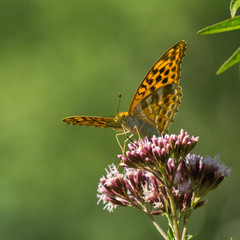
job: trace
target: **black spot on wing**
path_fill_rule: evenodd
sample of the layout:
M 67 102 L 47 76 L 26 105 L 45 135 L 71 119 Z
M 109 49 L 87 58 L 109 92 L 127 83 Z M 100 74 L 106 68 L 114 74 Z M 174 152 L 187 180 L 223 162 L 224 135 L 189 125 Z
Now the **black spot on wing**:
M 153 82 L 153 79 L 148 79 L 147 77 L 146 81 L 150 86 Z
M 156 83 L 159 83 L 157 82 L 161 81 L 162 77 L 163 76 L 159 75 L 158 76 L 156 79 Z
M 165 71 L 164 75 L 167 76 L 169 73 L 169 69 Z
M 169 98 L 166 98 L 164 101 L 165 104 L 169 102 Z
M 145 88 L 143 89 L 147 90 L 147 86 L 143 84 L 141 84 L 141 88 Z
M 175 108 L 175 104 L 173 103 L 170 108 L 173 110 Z
M 168 112 L 167 111 L 165 108 L 162 112 L 163 116 L 164 115 Z
M 163 79 L 162 82 L 164 84 L 168 82 L 168 78 L 167 77 Z
M 155 88 L 153 85 L 150 89 L 151 93 L 152 92 L 156 89 Z
M 168 118 L 170 118 L 172 114 L 172 112 L 170 110 L 167 114 Z
M 165 66 L 159 70 L 159 71 L 161 75 L 165 70 Z

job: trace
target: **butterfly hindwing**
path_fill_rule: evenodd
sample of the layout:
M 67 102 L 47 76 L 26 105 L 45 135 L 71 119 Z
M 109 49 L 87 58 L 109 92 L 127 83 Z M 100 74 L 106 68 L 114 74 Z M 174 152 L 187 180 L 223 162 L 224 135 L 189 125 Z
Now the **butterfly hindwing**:
M 163 133 L 167 133 L 169 126 L 174 120 L 175 115 L 178 111 L 179 106 L 181 103 L 182 93 L 182 89 L 177 83 L 173 83 L 157 90 L 153 93 L 142 100 L 138 103 L 133 112 L 133 117 L 131 118 L 137 119 L 141 119 L 141 122 L 146 123 L 148 128 L 151 128 L 150 135 L 160 135 L 163 131 Z M 138 126 L 138 128 L 141 128 L 140 132 L 145 132 L 143 123 L 142 126 Z

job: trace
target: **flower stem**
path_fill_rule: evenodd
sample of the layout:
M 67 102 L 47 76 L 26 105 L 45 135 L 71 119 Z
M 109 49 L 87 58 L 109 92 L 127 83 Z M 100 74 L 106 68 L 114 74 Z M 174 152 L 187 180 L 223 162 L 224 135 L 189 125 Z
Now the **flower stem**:
M 192 211 L 194 208 L 193 201 L 191 204 L 191 209 L 188 214 L 183 218 L 185 218 L 184 221 L 183 227 L 182 236 L 181 240 L 184 240 L 186 236 L 187 232 L 187 227 L 189 219 L 191 215 Z M 195 199 L 195 193 L 193 193 L 192 199 Z
M 187 232 L 187 228 L 189 217 L 190 219 L 191 212 L 184 217 L 185 219 L 184 220 L 183 229 L 182 236 L 181 240 L 184 240 L 186 236 Z
M 185 225 L 183 229 L 182 237 L 181 240 L 184 240 L 187 232 L 187 226 Z
M 173 196 L 171 191 L 167 192 L 169 193 L 170 204 L 172 215 L 173 220 L 174 232 L 176 239 L 176 240 L 180 240 L 179 228 L 177 220 L 176 207 L 174 201 Z
M 177 167 L 176 167 L 173 175 L 173 179 L 170 187 L 167 183 L 166 187 L 168 192 L 170 204 L 171 214 L 172 216 L 171 227 L 173 222 L 173 229 L 172 229 L 175 235 L 176 240 L 180 240 L 179 228 L 177 219 L 177 215 L 176 206 L 174 202 L 174 198 L 172 192 L 173 184 L 176 172 Z M 166 174 L 165 176 L 163 173 L 163 180 L 167 182 Z M 169 224 L 170 222 L 168 218 Z
M 154 225 L 159 232 L 163 237 L 165 240 L 168 240 L 168 236 L 166 234 L 156 221 L 152 215 L 148 213 L 149 214 L 147 214 L 152 221 Z

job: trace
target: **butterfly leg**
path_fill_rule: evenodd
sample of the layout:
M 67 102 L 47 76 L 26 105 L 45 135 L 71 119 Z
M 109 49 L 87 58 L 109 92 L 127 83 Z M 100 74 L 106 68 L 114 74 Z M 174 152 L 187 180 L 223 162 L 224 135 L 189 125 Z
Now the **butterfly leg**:
M 131 139 L 134 134 L 132 134 L 129 136 L 126 137 L 128 138 L 124 140 L 123 148 L 118 138 L 118 137 L 122 135 L 126 135 L 131 131 L 125 131 L 124 129 L 124 132 L 117 134 L 116 135 L 116 139 L 118 143 L 118 144 L 120 147 L 122 151 L 123 157 L 125 154 L 125 150 L 127 141 L 130 140 L 131 140 Z M 118 165 L 117 170 L 119 167 L 122 162 L 122 159 Z
M 130 134 L 132 135 L 126 137 L 128 138 L 124 140 L 124 145 L 123 150 L 124 148 L 124 154 L 125 152 L 126 144 L 128 140 L 132 141 L 133 142 L 131 138 L 135 135 L 134 134 Z
M 141 143 L 142 150 L 143 148 L 142 139 L 139 132 L 138 128 L 135 124 L 134 128 L 136 131 L 139 138 L 139 142 Z
M 123 135 L 127 135 L 130 131 L 125 131 L 124 129 L 124 132 L 116 134 L 116 139 L 118 143 L 118 144 L 120 147 L 122 151 L 123 156 L 125 152 L 126 141 L 130 140 L 129 139 L 129 138 L 128 136 L 128 139 L 125 140 L 123 146 L 122 146 L 118 137 Z M 130 136 L 131 138 L 133 135 Z

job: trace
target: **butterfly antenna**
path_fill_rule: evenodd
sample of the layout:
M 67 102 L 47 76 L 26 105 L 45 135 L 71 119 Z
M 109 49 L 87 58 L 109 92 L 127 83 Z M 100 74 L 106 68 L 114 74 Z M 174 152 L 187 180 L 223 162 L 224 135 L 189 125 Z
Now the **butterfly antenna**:
M 118 94 L 119 100 L 119 101 L 117 109 L 117 113 L 118 115 L 119 111 L 121 100 L 122 95 L 120 93 Z

